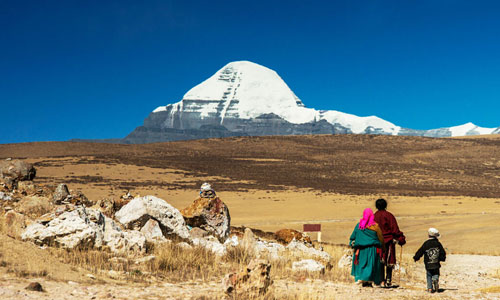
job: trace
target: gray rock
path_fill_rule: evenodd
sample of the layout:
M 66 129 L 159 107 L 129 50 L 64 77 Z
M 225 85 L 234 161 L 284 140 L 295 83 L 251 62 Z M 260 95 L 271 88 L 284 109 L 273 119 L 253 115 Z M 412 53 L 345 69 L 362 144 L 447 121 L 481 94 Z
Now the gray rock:
M 70 194 L 68 188 L 66 184 L 61 183 L 61 184 L 58 185 L 53 195 L 53 203 L 57 205 L 62 203 Z
M 293 240 L 295 241 L 290 242 L 286 247 L 286 249 L 292 252 L 299 253 L 304 256 L 308 256 L 318 258 L 326 262 L 330 260 L 331 258 L 330 254 L 324 251 L 313 248 L 314 247 L 306 246 L 304 243 L 300 242 Z
M 178 210 L 162 199 L 152 196 L 136 197 L 119 210 L 115 215 L 116 219 L 127 228 L 139 230 L 144 226 L 149 219 L 153 219 L 158 222 L 164 236 L 167 237 L 179 237 L 183 239 L 189 239 L 189 233 L 184 220 L 184 219 Z
M 65 248 L 89 248 L 102 246 L 102 227 L 104 224 L 104 216 L 98 212 L 89 212 L 83 207 L 78 207 L 76 210 L 64 212 L 44 225 L 40 223 L 34 223 L 28 226 L 22 235 L 22 239 L 31 241 L 39 245 L 53 245 Z M 96 222 L 92 222 L 89 217 L 95 218 L 98 213 Z
M 194 227 L 189 231 L 191 238 L 202 238 L 207 236 L 210 234 L 207 231 L 202 229 L 198 227 Z
M 33 180 L 36 175 L 36 170 L 33 165 L 17 159 L 7 160 L 0 161 L 0 177 L 5 178 L 9 178 L 15 181 L 29 180 Z
M 339 268 L 350 268 L 352 264 L 352 259 L 353 255 L 352 250 L 346 250 L 344 253 L 344 254 L 340 259 L 337 264 Z
M 292 270 L 295 271 L 317 272 L 324 272 L 325 270 L 325 266 L 315 260 L 311 259 L 305 259 L 300 261 L 294 262 L 292 264 Z
M 161 242 L 166 241 L 166 239 L 163 235 L 162 231 L 157 221 L 153 219 L 149 219 L 146 223 L 141 229 L 140 232 L 143 233 L 147 241 L 155 243 L 157 242 Z
M 106 217 L 98 210 L 81 206 L 77 206 L 76 208 L 70 211 L 63 211 L 56 213 L 52 213 L 42 216 L 34 223 L 28 226 L 21 236 L 23 240 L 31 241 L 39 245 L 56 246 L 69 249 L 78 248 L 100 248 L 106 245 L 113 252 L 117 253 L 134 252 L 142 252 L 145 250 L 146 240 L 145 235 L 138 231 L 130 231 L 124 230 L 110 218 Z
M 13 200 L 12 195 L 12 193 L 8 193 L 0 192 L 0 200 L 3 201 L 11 201 Z
M 226 247 L 216 238 L 212 236 L 208 236 L 205 238 L 196 238 L 192 239 L 192 241 L 193 245 L 202 247 L 210 251 L 218 256 L 222 256 L 226 254 L 227 252 Z
M 138 231 L 123 230 L 118 224 L 108 217 L 104 217 L 105 221 L 105 225 L 103 235 L 103 242 L 111 251 L 115 253 L 138 252 L 144 252 L 146 245 L 146 238 L 144 234 Z

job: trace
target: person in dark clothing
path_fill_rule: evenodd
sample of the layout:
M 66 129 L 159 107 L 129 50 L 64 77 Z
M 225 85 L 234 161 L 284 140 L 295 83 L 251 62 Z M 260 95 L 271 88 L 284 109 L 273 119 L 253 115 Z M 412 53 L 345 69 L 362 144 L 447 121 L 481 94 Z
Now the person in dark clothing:
M 396 263 L 396 243 L 403 246 L 406 242 L 404 234 L 399 230 L 398 224 L 394 215 L 387 211 L 386 212 L 387 202 L 383 199 L 378 199 L 375 204 L 378 211 L 374 214 L 375 220 L 379 225 L 383 234 L 386 247 L 386 251 L 384 251 L 383 256 L 382 273 L 383 283 L 386 287 L 390 287 L 392 283 L 392 273 L 394 266 Z
M 429 239 L 423 243 L 423 244 L 418 250 L 413 258 L 415 262 L 419 260 L 423 255 L 426 270 L 427 286 L 427 290 L 432 293 L 439 292 L 440 262 L 442 261 L 444 262 L 446 258 L 446 253 L 442 245 L 438 239 L 440 235 L 438 230 L 434 228 L 429 228 L 428 233 Z

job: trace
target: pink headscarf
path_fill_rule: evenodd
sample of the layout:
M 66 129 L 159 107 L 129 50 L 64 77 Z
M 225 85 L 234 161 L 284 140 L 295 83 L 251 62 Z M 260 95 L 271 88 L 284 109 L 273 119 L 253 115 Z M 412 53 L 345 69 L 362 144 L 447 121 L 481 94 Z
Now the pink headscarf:
M 366 208 L 363 212 L 363 217 L 364 218 L 360 219 L 359 225 L 359 229 L 363 230 L 370 226 L 375 225 L 374 216 L 372 209 L 368 208 Z

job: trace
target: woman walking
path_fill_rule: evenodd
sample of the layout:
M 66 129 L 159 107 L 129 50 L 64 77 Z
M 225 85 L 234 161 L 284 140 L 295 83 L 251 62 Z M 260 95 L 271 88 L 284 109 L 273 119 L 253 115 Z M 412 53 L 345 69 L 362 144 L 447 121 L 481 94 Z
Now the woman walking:
M 355 227 L 351 235 L 349 245 L 354 248 L 354 252 L 351 275 L 355 277 L 355 282 L 360 283 L 364 286 L 371 286 L 372 282 L 378 285 L 382 282 L 381 269 L 381 259 L 384 248 L 384 241 L 381 229 L 374 220 L 373 212 L 370 208 L 366 208 L 363 212 L 363 217 Z

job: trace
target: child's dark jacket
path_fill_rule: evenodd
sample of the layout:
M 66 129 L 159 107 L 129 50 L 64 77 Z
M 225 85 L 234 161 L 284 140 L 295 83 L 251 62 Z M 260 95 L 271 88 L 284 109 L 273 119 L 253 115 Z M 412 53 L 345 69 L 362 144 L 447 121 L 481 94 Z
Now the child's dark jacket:
M 425 266 L 427 270 L 437 269 L 441 268 L 440 261 L 445 261 L 446 257 L 446 253 L 442 245 L 437 238 L 431 238 L 426 241 L 422 245 L 413 258 L 416 262 L 424 255 L 424 260 Z

